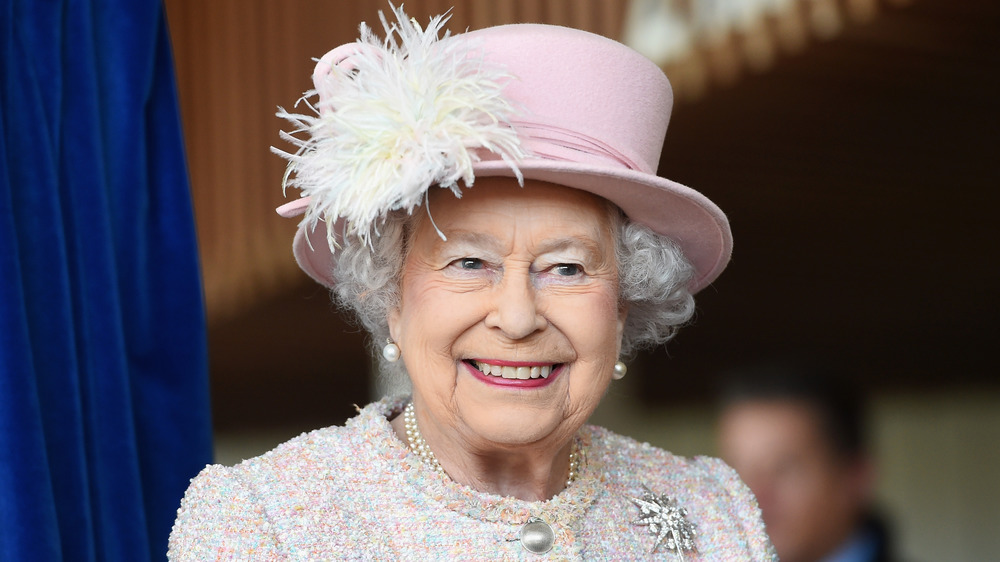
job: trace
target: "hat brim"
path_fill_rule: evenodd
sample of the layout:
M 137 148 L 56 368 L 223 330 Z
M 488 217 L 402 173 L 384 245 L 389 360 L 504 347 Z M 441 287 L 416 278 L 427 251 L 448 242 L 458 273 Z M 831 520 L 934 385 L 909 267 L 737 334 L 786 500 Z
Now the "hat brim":
M 728 263 L 732 249 L 732 235 L 726 215 L 710 200 L 696 190 L 662 177 L 623 168 L 611 168 L 577 163 L 535 159 L 527 159 L 518 166 L 524 178 L 551 183 L 590 192 L 614 203 L 632 220 L 674 240 L 695 269 L 695 276 L 688 287 L 692 293 L 699 291 L 716 279 Z M 313 230 L 301 224 L 293 242 L 294 255 L 301 268 L 314 280 L 330 288 L 336 284 L 332 276 L 332 265 L 335 258 L 328 245 L 326 228 L 319 226 Z M 476 178 L 491 177 L 515 177 L 514 172 L 505 162 L 497 160 L 477 163 L 474 167 Z M 278 212 L 284 216 L 293 216 L 303 212 L 309 200 L 303 199 L 284 206 Z

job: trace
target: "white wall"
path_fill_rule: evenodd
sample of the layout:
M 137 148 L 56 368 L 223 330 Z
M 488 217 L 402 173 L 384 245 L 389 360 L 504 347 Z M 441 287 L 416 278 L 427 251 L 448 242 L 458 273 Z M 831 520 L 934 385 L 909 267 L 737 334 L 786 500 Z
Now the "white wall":
M 881 464 L 880 495 L 897 519 L 903 553 L 911 560 L 936 561 L 978 561 L 1000 560 L 1000 391 L 978 393 L 953 393 L 881 398 L 873 406 L 876 445 Z

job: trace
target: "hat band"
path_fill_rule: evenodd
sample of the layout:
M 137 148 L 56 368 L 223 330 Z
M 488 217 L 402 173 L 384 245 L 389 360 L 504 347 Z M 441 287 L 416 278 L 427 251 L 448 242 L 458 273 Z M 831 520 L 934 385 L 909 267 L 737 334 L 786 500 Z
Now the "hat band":
M 610 163 L 616 167 L 623 167 L 631 170 L 646 171 L 643 167 L 617 149 L 600 140 L 580 132 L 548 124 L 538 122 L 512 121 L 511 124 L 517 132 L 523 146 L 533 157 L 549 160 L 601 165 Z M 494 155 L 483 154 L 483 160 L 499 158 Z
M 518 133 L 522 146 L 529 152 L 528 156 L 545 160 L 597 165 L 612 165 L 638 171 L 650 172 L 616 149 L 597 139 L 576 131 L 543 123 L 516 121 L 511 123 Z M 309 205 L 311 198 L 307 196 L 284 204 L 276 209 L 277 213 L 286 218 L 302 214 Z M 485 149 L 478 149 L 482 161 L 493 161 L 501 159 L 499 155 Z

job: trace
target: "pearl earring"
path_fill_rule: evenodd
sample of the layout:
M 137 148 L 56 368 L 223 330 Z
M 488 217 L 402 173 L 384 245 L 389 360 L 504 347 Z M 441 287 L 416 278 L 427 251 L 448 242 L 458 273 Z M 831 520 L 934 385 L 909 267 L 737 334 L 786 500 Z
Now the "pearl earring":
M 616 380 L 620 380 L 626 375 L 627 371 L 627 366 L 621 361 L 617 361 L 614 366 L 613 371 L 612 378 Z
M 400 358 L 401 352 L 399 347 L 389 339 L 387 339 L 387 344 L 383 347 L 382 352 L 383 357 L 388 361 L 394 363 Z

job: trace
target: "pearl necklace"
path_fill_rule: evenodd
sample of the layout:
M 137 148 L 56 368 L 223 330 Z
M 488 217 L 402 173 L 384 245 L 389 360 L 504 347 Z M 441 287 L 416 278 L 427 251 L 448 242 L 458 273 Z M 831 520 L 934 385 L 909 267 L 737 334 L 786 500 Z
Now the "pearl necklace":
M 404 422 L 406 433 L 411 449 L 415 451 L 426 463 L 436 471 L 443 475 L 446 474 L 433 452 L 427 445 L 420 432 L 416 421 L 414 404 L 411 401 L 406 407 L 404 411 Z
M 446 474 L 436 457 L 421 435 L 416 419 L 414 406 L 411 401 L 405 408 L 403 414 L 406 433 L 411 449 L 419 455 L 429 466 L 442 475 Z M 574 438 L 571 448 L 569 459 L 569 469 L 566 482 L 567 487 L 577 478 L 580 466 L 579 444 Z

